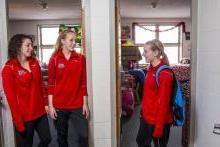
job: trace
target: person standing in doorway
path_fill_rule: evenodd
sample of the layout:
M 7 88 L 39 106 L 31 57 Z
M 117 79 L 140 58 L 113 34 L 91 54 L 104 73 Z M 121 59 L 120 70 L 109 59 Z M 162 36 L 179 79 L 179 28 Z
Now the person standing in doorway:
M 164 51 L 164 47 L 160 40 L 155 39 L 145 43 L 143 56 L 145 57 L 146 61 L 150 63 L 150 67 L 147 74 L 144 85 L 144 92 L 143 96 L 141 116 L 140 121 L 140 125 L 136 140 L 139 147 L 151 147 L 152 139 L 155 147 L 167 147 L 168 141 L 169 139 L 170 127 L 173 121 L 173 116 L 170 105 L 170 101 L 171 101 L 174 76 L 172 72 L 168 69 L 165 69 L 160 72 L 159 77 L 160 85 L 158 86 L 156 82 L 155 75 L 158 68 L 163 65 L 169 65 L 168 59 Z
M 88 147 L 88 126 L 89 110 L 87 102 L 87 96 L 86 71 L 86 62 L 84 56 L 76 52 L 74 48 L 75 46 L 76 32 L 69 30 L 67 30 L 60 33 L 55 47 L 55 51 L 51 58 L 49 62 L 48 69 L 48 84 L 49 112 L 50 116 L 54 121 L 55 127 L 57 131 L 57 140 L 60 147 L 68 147 L 68 126 L 69 120 L 74 128 L 77 138 L 73 139 L 77 141 L 75 146 L 84 147 Z
M 4 91 L 10 108 L 14 125 L 18 136 L 19 136 L 20 140 L 19 146 L 24 147 L 32 147 L 33 142 L 34 130 L 38 133 L 40 140 L 38 147 L 48 147 L 51 140 L 48 119 L 46 114 L 47 106 L 47 96 L 41 74 L 41 69 L 39 64 L 37 60 L 32 56 L 33 50 L 33 44 L 32 39 L 30 36 L 23 34 L 18 34 L 13 36 L 9 42 L 8 53 L 8 57 L 9 59 L 6 63 L 2 71 L 2 79 Z

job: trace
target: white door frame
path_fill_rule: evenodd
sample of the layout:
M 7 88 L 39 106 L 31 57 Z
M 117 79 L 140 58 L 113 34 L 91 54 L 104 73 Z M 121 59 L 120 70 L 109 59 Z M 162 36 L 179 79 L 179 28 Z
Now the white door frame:
M 190 121 L 190 136 L 189 147 L 194 147 L 195 139 L 195 113 L 196 99 L 196 95 L 197 87 L 196 89 L 197 73 L 197 29 L 198 23 L 197 25 L 198 11 L 198 0 L 191 0 L 191 17 L 192 27 L 191 34 L 192 34 L 191 38 L 192 42 L 191 55 L 191 104 Z
M 5 96 L 2 90 L 1 77 L 0 79 L 0 86 L 2 101 L 2 105 L 0 106 L 2 119 L 3 120 L 2 123 L 3 131 L 2 129 L 3 137 L 3 146 L 6 147 L 11 147 L 15 146 L 14 129 L 11 118 L 10 110 L 7 103 Z M 2 67 L 7 59 L 7 53 L 8 35 L 8 17 L 7 0 L 1 0 L 0 5 L 0 35 L 1 33 L 0 40 L 0 63 L 1 67 Z

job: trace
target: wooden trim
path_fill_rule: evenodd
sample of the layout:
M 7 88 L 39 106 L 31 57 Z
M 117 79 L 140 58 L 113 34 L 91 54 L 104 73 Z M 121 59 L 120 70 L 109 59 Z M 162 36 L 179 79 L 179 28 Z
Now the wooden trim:
M 86 41 L 85 26 L 85 6 L 82 6 L 81 11 L 81 24 L 82 32 L 82 36 L 81 45 L 82 43 L 81 48 L 82 46 L 81 53 L 85 55 L 86 55 Z
M 117 147 L 120 147 L 121 139 L 121 112 L 122 107 L 121 96 L 121 77 L 120 73 L 121 61 L 121 44 L 120 39 L 121 33 L 120 13 L 120 9 L 119 0 L 115 0 L 115 48 L 116 72 L 116 118 L 117 136 Z

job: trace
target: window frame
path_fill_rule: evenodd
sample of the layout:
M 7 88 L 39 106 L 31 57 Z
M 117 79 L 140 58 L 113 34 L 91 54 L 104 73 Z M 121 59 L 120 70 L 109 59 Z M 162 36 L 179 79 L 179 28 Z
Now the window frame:
M 178 47 L 178 62 L 179 64 L 181 57 L 182 59 L 183 52 L 183 48 L 182 50 L 183 46 L 182 33 L 182 26 L 178 26 L 178 43 L 163 43 L 164 47 Z M 171 22 L 163 23 L 159 22 L 161 23 L 138 23 L 139 25 L 146 26 L 155 26 L 157 30 L 158 28 L 159 30 L 159 26 L 174 26 L 179 22 Z M 139 47 L 144 47 L 144 44 L 136 44 L 135 37 L 136 36 L 135 32 L 135 28 L 137 25 L 137 23 L 132 23 L 132 40 L 133 40 L 135 45 Z M 155 39 L 159 39 L 159 36 L 160 32 L 155 32 Z
M 57 24 L 48 24 L 50 25 L 46 24 L 48 25 L 38 25 L 38 45 L 39 51 L 38 49 L 39 59 L 42 63 L 43 61 L 43 50 L 46 49 L 54 48 L 54 45 L 56 44 L 51 45 L 53 44 L 49 45 L 43 45 L 42 42 L 42 28 L 58 28 L 59 30 L 59 25 Z

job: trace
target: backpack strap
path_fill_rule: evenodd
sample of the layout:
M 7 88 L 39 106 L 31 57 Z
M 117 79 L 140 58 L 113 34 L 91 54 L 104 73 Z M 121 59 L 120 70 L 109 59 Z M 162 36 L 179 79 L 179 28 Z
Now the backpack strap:
M 155 78 L 158 88 L 160 83 L 159 82 L 159 77 L 158 79 L 159 75 L 159 74 L 162 70 L 167 69 L 172 70 L 171 67 L 170 67 L 167 65 L 163 65 L 159 67 L 156 72 L 155 77 Z

